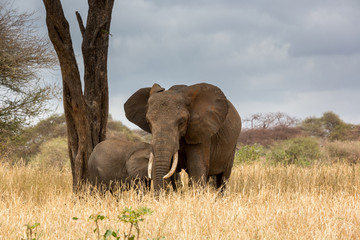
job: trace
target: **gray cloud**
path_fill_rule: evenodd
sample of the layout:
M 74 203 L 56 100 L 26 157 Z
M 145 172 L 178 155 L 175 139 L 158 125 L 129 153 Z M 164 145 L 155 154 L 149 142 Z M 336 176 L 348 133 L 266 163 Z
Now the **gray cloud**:
M 193 84 L 199 82 L 208 82 L 219 86 L 235 105 L 240 113 L 245 116 L 258 112 L 267 112 L 282 111 L 303 118 L 312 115 L 320 115 L 327 110 L 333 110 L 347 121 L 360 123 L 360 112 L 350 105 L 360 101 L 360 43 L 360 14 L 360 2 L 356 0 L 293 1 L 283 0 L 268 1 L 264 0 L 253 1 L 231 0 L 218 1 L 212 0 L 175 0 L 171 1 L 117 0 L 114 5 L 109 52 L 109 62 L 110 110 L 114 118 L 127 122 L 124 118 L 122 104 L 138 88 L 149 86 L 156 82 L 167 88 L 174 84 Z M 81 61 L 80 49 L 81 39 L 74 12 L 78 10 L 86 20 L 87 2 L 63 0 L 64 11 L 71 26 L 72 34 L 79 61 Z M 14 4 L 23 10 L 37 10 L 45 33 L 44 10 L 41 2 L 33 0 L 19 0 Z

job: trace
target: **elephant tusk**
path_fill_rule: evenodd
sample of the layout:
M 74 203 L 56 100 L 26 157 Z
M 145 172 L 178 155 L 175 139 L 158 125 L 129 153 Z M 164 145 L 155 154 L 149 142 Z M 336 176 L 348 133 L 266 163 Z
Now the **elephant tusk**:
M 152 152 L 150 152 L 150 156 L 148 166 L 148 175 L 149 179 L 151 179 L 152 169 L 153 162 L 154 158 L 154 156 Z
M 176 152 L 173 157 L 174 157 L 172 166 L 170 170 L 163 178 L 166 179 L 171 177 L 174 173 L 177 167 L 178 161 L 178 152 Z

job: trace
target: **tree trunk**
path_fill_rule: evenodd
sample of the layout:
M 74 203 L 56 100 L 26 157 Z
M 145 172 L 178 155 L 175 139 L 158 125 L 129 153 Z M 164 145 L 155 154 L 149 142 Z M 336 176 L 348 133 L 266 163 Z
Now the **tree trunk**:
M 80 185 L 87 180 L 88 176 L 87 161 L 94 147 L 105 138 L 108 113 L 108 94 L 107 71 L 107 59 L 109 35 L 111 16 L 114 0 L 88 0 L 89 9 L 86 27 L 84 27 L 80 14 L 76 13 L 80 28 L 83 37 L 82 48 L 84 64 L 84 93 L 82 90 L 80 75 L 73 48 L 70 34 L 69 25 L 65 17 L 60 0 L 43 0 L 46 10 L 46 22 L 49 36 L 57 53 L 61 68 L 63 88 L 63 102 L 67 126 L 68 140 L 68 145 L 72 171 L 74 192 L 78 192 Z

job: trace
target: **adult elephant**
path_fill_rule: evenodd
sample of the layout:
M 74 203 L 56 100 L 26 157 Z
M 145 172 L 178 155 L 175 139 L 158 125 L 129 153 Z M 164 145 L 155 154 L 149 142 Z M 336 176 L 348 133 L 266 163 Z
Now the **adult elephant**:
M 216 185 L 221 191 L 225 190 L 225 185 L 231 173 L 237 140 L 241 130 L 241 119 L 235 108 L 218 87 L 205 83 L 201 83 L 190 86 L 176 85 L 167 90 L 155 84 L 150 88 L 143 88 L 134 93 L 127 101 L 124 106 L 127 118 L 144 130 L 152 134 L 152 152 L 149 164 L 149 172 L 154 182 L 154 188 L 157 192 L 164 187 L 164 179 L 168 179 L 175 171 L 186 170 L 192 182 L 197 182 L 203 185 L 208 181 L 209 176 L 216 176 Z
M 89 177 L 90 184 L 97 187 L 101 191 L 109 190 L 114 191 L 116 187 L 120 187 L 122 190 L 127 189 L 132 186 L 139 187 L 141 186 L 147 189 L 150 189 L 150 180 L 147 175 L 149 157 L 151 150 L 150 144 L 142 142 L 133 142 L 117 139 L 109 139 L 97 144 L 90 156 L 88 161 Z

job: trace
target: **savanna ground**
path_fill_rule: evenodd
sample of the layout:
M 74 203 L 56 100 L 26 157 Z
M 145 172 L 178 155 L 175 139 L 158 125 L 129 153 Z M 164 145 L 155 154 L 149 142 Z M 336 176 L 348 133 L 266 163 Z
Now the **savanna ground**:
M 104 234 L 106 230 L 118 230 L 123 240 L 123 233 L 129 231 L 129 224 L 119 221 L 118 217 L 126 207 L 136 208 L 143 206 L 150 208 L 153 214 L 144 216 L 144 221 L 140 222 L 140 239 L 360 239 L 360 165 L 347 163 L 315 164 L 306 167 L 297 165 L 269 164 L 261 161 L 238 163 L 233 169 L 228 188 L 224 197 L 218 198 L 216 193 L 211 187 L 202 190 L 183 187 L 180 193 L 171 192 L 157 200 L 150 194 L 142 196 L 131 190 L 114 196 L 107 194 L 104 198 L 98 195 L 90 196 L 85 192 L 80 198 L 73 196 L 71 173 L 69 168 L 57 169 L 49 167 L 36 167 L 19 164 L 12 166 L 8 164 L 0 164 L 0 239 L 26 239 L 26 225 L 41 224 L 33 229 L 33 238 L 40 239 L 98 239 L 95 222 L 88 217 L 92 215 L 106 216 L 99 224 L 99 233 Z M 183 174 L 184 184 L 186 179 Z

